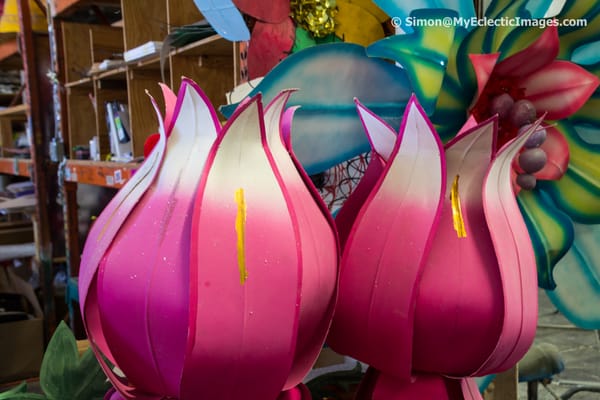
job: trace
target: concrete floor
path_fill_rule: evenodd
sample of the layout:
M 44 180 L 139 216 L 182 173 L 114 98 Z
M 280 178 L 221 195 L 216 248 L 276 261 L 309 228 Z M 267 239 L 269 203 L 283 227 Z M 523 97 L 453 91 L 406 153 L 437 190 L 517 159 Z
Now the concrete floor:
M 563 371 L 554 378 L 547 386 L 554 394 L 539 384 L 538 389 L 538 400 L 554 400 L 568 393 L 581 385 L 592 386 L 600 390 L 600 338 L 597 331 L 585 330 L 577 328 L 558 312 L 546 295 L 544 291 L 540 290 L 539 301 L 539 311 L 538 328 L 535 343 L 551 343 L 558 347 L 560 354 L 564 360 L 565 367 Z M 567 398 L 575 400 L 600 399 L 600 392 L 580 391 Z M 527 383 L 519 383 L 518 399 L 527 399 Z

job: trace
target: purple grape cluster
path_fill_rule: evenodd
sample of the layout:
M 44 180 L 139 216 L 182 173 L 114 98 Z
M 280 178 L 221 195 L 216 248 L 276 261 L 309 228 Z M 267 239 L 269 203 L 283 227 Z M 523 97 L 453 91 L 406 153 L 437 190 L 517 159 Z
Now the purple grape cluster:
M 521 188 L 527 190 L 531 190 L 536 187 L 537 180 L 533 174 L 541 170 L 545 165 L 547 161 L 547 156 L 544 150 L 540 148 L 541 144 L 545 141 L 547 134 L 546 129 L 539 127 L 527 141 L 524 146 L 525 150 L 520 154 L 517 161 L 520 167 L 524 172 L 518 175 L 516 181 Z M 507 93 L 503 93 L 491 99 L 490 106 L 490 112 L 498 115 L 501 120 L 508 120 L 513 127 L 518 128 L 518 134 L 522 134 L 529 129 L 536 118 L 536 110 L 534 105 L 530 100 L 522 99 L 516 101 Z

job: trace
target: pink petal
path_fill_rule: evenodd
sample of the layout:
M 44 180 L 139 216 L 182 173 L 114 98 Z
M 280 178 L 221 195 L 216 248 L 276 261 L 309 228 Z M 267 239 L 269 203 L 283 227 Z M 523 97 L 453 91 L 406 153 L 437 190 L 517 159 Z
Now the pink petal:
M 155 102 L 153 102 L 157 113 L 161 135 L 155 149 L 127 183 L 117 193 L 96 220 L 89 232 L 83 251 L 81 262 L 79 278 L 79 289 L 80 307 L 85 327 L 93 350 L 104 372 L 110 379 L 112 384 L 126 397 L 132 398 L 133 387 L 123 383 L 106 363 L 103 357 L 107 357 L 112 363 L 116 364 L 115 359 L 110 350 L 105 338 L 98 307 L 96 278 L 100 262 L 109 248 L 124 222 L 155 179 L 162 163 L 166 147 L 166 137 L 160 114 Z
M 456 376 L 468 375 L 478 369 L 494 348 L 501 326 L 500 316 L 503 309 L 503 296 L 497 270 L 497 260 L 482 206 L 482 192 L 483 182 L 495 150 L 497 131 L 496 118 L 486 121 L 450 141 L 446 146 L 446 179 L 448 184 L 444 197 L 440 222 L 421 278 L 415 314 L 414 357 L 413 370 L 432 372 Z M 458 177 L 458 195 L 466 236 L 460 237 L 456 229 L 450 184 Z
M 393 400 L 416 399 L 425 399 L 448 400 L 452 399 L 471 400 L 481 400 L 482 398 L 478 390 L 475 382 L 471 379 L 457 379 L 446 377 L 439 375 L 417 374 L 409 381 L 401 380 L 395 377 L 381 373 L 375 379 L 369 378 L 375 380 L 372 395 L 367 399 L 372 400 Z
M 361 209 L 383 173 L 385 165 L 380 157 L 372 157 L 363 176 L 354 190 L 345 202 L 337 214 L 335 220 L 336 225 L 341 248 L 345 248 L 346 243 L 356 219 Z
M 302 290 L 300 307 L 298 339 L 293 367 L 284 389 L 290 388 L 299 384 L 309 371 L 317 358 L 324 343 L 333 313 L 337 283 L 337 265 L 338 261 L 337 244 L 333 221 L 325 206 L 318 195 L 313 196 L 307 185 L 313 186 L 309 178 L 302 176 L 283 142 L 281 127 L 284 107 L 292 92 L 287 90 L 275 97 L 267 107 L 264 115 L 267 142 L 282 183 L 285 195 L 297 227 L 297 235 L 300 247 L 302 264 Z
M 281 22 L 274 24 L 257 21 L 253 29 L 251 39 L 251 45 L 248 49 L 248 66 L 249 80 L 266 75 L 269 71 L 290 53 L 295 39 L 295 28 L 292 20 L 288 17 Z
M 249 15 L 261 21 L 269 23 L 280 23 L 284 19 L 290 15 L 290 5 L 289 1 L 283 0 L 273 0 L 268 2 L 251 0 L 233 0 L 234 4 L 244 13 Z
M 214 119 L 214 110 L 207 97 L 189 80 L 183 80 L 175 109 L 173 126 L 162 165 L 155 180 L 125 221 L 103 258 L 98 276 L 98 301 L 104 333 L 117 363 L 129 380 L 139 388 L 148 392 L 176 397 L 179 393 L 179 383 L 185 355 L 188 320 L 188 276 L 191 218 L 191 212 L 197 185 L 210 149 L 217 136 L 217 126 Z
M 407 105 L 398 141 L 382 175 L 360 211 L 348 239 L 342 260 L 339 295 L 338 303 L 328 341 L 333 349 L 343 354 L 348 354 L 382 370 L 389 371 L 401 379 L 410 379 L 411 369 L 414 307 L 421 268 L 431 245 L 431 239 L 436 229 L 445 183 L 445 169 L 441 143 L 422 109 L 413 96 Z
M 173 127 L 173 115 L 175 111 L 177 101 L 177 97 L 173 91 L 166 85 L 160 82 L 159 84 L 161 88 L 165 105 L 165 111 L 164 124 L 166 131 L 167 137 L 169 136 Z
M 554 61 L 559 52 L 559 44 L 558 31 L 556 26 L 550 26 L 544 30 L 538 39 L 526 48 L 509 57 L 498 63 L 495 71 L 500 77 L 519 78 L 524 77 L 533 73 Z
M 537 277 L 535 256 L 527 228 L 521 215 L 511 184 L 512 162 L 525 142 L 541 122 L 538 120 L 531 129 L 504 146 L 497 155 L 489 170 L 484 183 L 483 201 L 485 213 L 497 257 L 504 298 L 503 327 L 496 347 L 476 374 L 485 374 L 504 370 L 514 365 L 522 358 L 534 339 L 537 320 Z
M 476 75 L 477 85 L 477 94 L 475 98 L 476 100 L 481 95 L 489 80 L 496 65 L 496 63 L 501 53 L 494 53 L 492 54 L 469 54 L 469 59 L 470 59 Z
M 554 127 L 546 127 L 547 137 L 541 146 L 548 156 L 548 161 L 542 170 L 534 174 L 537 179 L 546 180 L 558 180 L 565 174 L 568 167 L 570 155 L 568 143 L 565 137 Z
M 371 159 L 364 174 L 356 187 L 337 214 L 335 220 L 338 231 L 340 243 L 343 248 L 357 216 L 361 208 L 376 184 L 382 174 L 386 163 L 393 151 L 397 140 L 397 135 L 393 129 L 389 125 L 356 99 L 355 100 L 356 106 L 364 129 L 371 144 L 373 151 Z
M 588 72 L 583 68 L 573 63 L 566 61 L 555 61 L 550 64 L 519 80 L 516 85 L 525 88 L 525 97 L 534 103 L 537 110 L 538 116 L 547 111 L 546 119 L 553 120 L 565 118 L 576 112 L 587 100 L 598 86 L 599 78 Z
M 290 213 L 288 200 L 266 144 L 261 105 L 257 97 L 236 109 L 211 151 L 196 197 L 192 219 L 192 238 L 190 272 L 190 317 L 187 352 L 181 384 L 181 398 L 196 398 L 200 395 L 208 399 L 228 398 L 271 399 L 276 398 L 287 380 L 296 348 L 302 269 L 302 258 L 294 218 Z
M 303 383 L 297 386 L 280 394 L 277 400 L 312 400 L 311 392 Z

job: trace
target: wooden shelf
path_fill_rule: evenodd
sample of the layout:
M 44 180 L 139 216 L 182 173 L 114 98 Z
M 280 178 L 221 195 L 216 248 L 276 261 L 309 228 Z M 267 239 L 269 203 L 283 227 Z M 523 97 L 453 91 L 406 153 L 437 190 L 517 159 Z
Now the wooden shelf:
M 66 83 L 63 85 L 67 88 L 76 87 L 91 87 L 94 80 L 90 77 L 85 77 L 87 78 L 83 78 L 76 81 Z
M 101 5 L 120 6 L 120 0 L 102 0 L 98 1 L 90 0 L 55 0 L 54 3 L 53 17 L 61 17 L 66 16 L 78 8 L 89 7 L 93 5 Z
M 25 103 L 20 105 L 4 108 L 5 109 L 0 109 L 0 118 L 7 117 L 21 117 L 25 119 L 27 115 L 28 107 Z
M 117 188 L 122 187 L 128 179 L 130 179 L 134 172 L 139 168 L 140 164 L 134 163 L 126 163 L 80 160 L 69 160 L 66 165 L 65 178 L 66 182 L 70 182 Z
M 233 47 L 231 42 L 223 38 L 219 35 L 214 35 L 172 50 L 170 54 L 173 56 L 177 55 L 194 56 L 226 56 L 231 57 L 233 54 Z
M 125 79 L 125 75 L 127 70 L 128 69 L 124 66 L 120 67 L 106 70 L 98 73 L 95 77 L 95 78 L 100 79 Z
M 18 47 L 16 39 L 11 39 L 0 43 L 0 62 L 2 62 L 14 56 L 19 56 L 18 49 Z
M 31 177 L 31 171 L 33 167 L 31 159 L 10 158 L 2 157 L 0 160 L 0 174 L 17 175 L 15 176 Z

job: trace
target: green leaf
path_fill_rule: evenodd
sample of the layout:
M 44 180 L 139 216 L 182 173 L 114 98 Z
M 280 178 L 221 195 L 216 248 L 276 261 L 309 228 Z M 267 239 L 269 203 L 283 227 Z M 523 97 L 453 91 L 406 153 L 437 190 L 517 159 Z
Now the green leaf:
M 7 391 L 0 393 L 0 400 L 9 399 L 14 398 L 10 396 L 14 396 L 16 394 L 25 393 L 27 390 L 27 384 L 26 382 L 22 382 L 21 384 Z
M 69 382 L 68 376 L 72 375 L 78 364 L 78 353 L 76 341 L 71 331 L 65 323 L 61 322 L 50 341 L 44 356 L 40 372 L 40 381 L 42 389 L 51 400 L 56 399 L 56 400 L 68 398 L 67 393 L 71 393 L 74 391 L 69 387 L 75 383 Z
M 78 384 L 74 399 L 79 399 L 83 400 L 88 399 L 103 399 L 104 395 L 110 386 L 105 375 L 98 362 L 91 348 L 88 348 L 82 356 L 77 371 L 79 386 Z
M 554 289 L 556 285 L 553 276 L 553 270 L 557 262 L 562 258 L 572 245 L 574 236 L 573 225 L 568 216 L 559 210 L 549 196 L 537 188 L 535 191 L 521 191 L 517 199 L 532 242 L 536 258 L 538 277 L 538 286 L 547 289 Z
M 88 400 L 101 399 L 110 386 L 101 368 L 90 349 L 85 353 L 80 360 L 74 335 L 65 323 L 61 322 L 49 343 L 42 364 L 40 374 L 40 381 L 42 389 L 49 400 Z
M 559 58 L 564 59 L 570 59 L 574 51 L 579 47 L 586 44 L 596 42 L 600 34 L 600 11 L 597 6 L 592 11 L 582 5 L 592 5 L 596 2 L 578 2 L 577 6 L 573 5 L 565 10 L 559 15 L 559 19 L 571 19 L 582 18 L 587 21 L 586 27 L 577 27 L 563 26 L 559 27 L 560 45 Z
M 562 314 L 577 326 L 586 329 L 600 329 L 600 307 L 598 307 L 600 300 L 600 253 L 597 249 L 600 245 L 600 225 L 574 224 L 575 232 L 575 240 L 570 250 L 557 265 L 554 272 L 554 276 L 557 285 L 556 289 L 546 292 L 553 303 Z
M 600 113 L 597 112 L 600 108 L 600 92 L 596 91 L 586 102 L 571 118 L 571 120 L 577 123 L 586 123 L 598 126 L 600 126 Z
M 600 144 L 589 141 L 580 133 L 581 128 L 577 125 L 573 126 L 567 121 L 563 120 L 556 123 L 556 127 L 566 138 L 569 146 L 570 160 L 566 173 L 560 180 L 556 181 L 541 182 L 541 187 L 551 195 L 554 201 L 562 211 L 569 215 L 574 221 L 587 224 L 600 224 L 600 218 L 600 170 Z
M 294 44 L 292 48 L 292 54 L 306 48 L 311 47 L 316 45 L 316 42 L 313 36 L 306 30 L 298 26 L 296 28 L 296 32 Z
M 429 116 L 433 113 L 446 71 L 450 50 L 454 48 L 455 27 L 442 24 L 445 18 L 457 18 L 457 14 L 448 10 L 416 10 L 411 13 L 411 17 L 421 21 L 439 21 L 439 26 L 415 26 L 412 34 L 391 36 L 376 42 L 367 48 L 367 54 L 372 57 L 379 57 L 393 60 L 403 66 L 420 103 Z
M 44 395 L 33 393 L 15 393 L 7 397 L 1 397 L 0 395 L 0 399 L 5 400 L 47 400 L 47 399 Z M 2 395 L 4 394 L 6 393 L 2 393 Z

